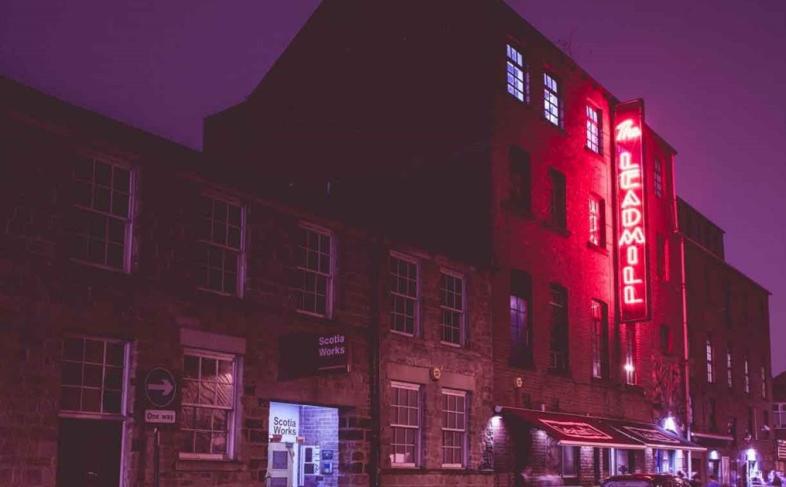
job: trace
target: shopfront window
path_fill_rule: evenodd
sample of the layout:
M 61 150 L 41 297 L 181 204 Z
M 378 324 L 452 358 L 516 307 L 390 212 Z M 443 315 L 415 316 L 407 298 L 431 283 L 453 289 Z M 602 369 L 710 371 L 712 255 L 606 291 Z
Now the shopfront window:
M 561 475 L 564 477 L 578 477 L 579 467 L 579 447 L 569 446 L 563 446 L 561 449 Z

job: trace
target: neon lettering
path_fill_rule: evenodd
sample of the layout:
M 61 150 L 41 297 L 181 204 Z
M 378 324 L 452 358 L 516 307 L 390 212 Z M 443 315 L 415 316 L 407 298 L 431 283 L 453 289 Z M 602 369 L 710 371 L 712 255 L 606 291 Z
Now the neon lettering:
M 616 127 L 616 141 L 619 142 L 626 141 L 634 139 L 639 139 L 642 133 L 640 127 L 633 124 L 635 123 L 633 119 L 629 119 L 619 123 Z
M 641 227 L 637 227 L 632 230 L 628 229 L 623 230 L 622 236 L 620 237 L 619 244 L 620 246 L 624 246 L 631 245 L 634 243 L 643 245 L 645 243 L 645 239 L 643 231 Z

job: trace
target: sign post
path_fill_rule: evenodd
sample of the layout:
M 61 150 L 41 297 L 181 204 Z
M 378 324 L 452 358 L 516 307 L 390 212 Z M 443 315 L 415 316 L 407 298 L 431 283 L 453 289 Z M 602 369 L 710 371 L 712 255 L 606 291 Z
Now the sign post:
M 149 405 L 157 409 L 148 409 L 144 410 L 145 423 L 156 425 L 153 432 L 153 452 L 154 486 L 159 487 L 160 483 L 160 431 L 159 424 L 174 424 L 176 420 L 176 412 L 171 409 L 163 409 L 172 404 L 175 398 L 177 387 L 177 383 L 172 372 L 159 366 L 150 370 L 145 377 L 144 386 L 144 392 Z

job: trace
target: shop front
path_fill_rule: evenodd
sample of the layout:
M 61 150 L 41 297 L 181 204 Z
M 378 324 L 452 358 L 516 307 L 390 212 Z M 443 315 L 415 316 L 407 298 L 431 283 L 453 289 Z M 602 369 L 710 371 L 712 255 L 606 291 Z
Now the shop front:
M 740 453 L 734 444 L 733 436 L 711 433 L 693 432 L 691 436 L 693 441 L 704 447 L 706 452 L 694 454 L 692 458 L 690 472 L 691 477 L 696 476 L 705 483 L 713 475 L 721 485 L 735 486 L 740 485 L 740 481 L 746 478 L 745 467 L 747 461 L 744 457 L 744 452 Z
M 654 424 L 622 421 L 613 419 L 506 407 L 500 408 L 501 424 L 495 436 L 495 449 L 500 442 L 500 450 L 508 453 L 509 458 L 496 458 L 500 465 L 509 465 L 516 483 L 520 484 L 528 481 L 555 480 L 564 485 L 598 485 L 606 478 L 613 475 L 636 473 L 676 473 L 680 470 L 684 471 L 687 464 L 687 452 L 702 452 L 705 448 L 680 438 Z

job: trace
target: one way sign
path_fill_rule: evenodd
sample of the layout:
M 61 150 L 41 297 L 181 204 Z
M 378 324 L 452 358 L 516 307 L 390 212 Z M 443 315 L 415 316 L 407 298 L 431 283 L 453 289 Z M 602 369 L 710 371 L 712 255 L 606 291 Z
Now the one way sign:
M 173 375 L 169 370 L 159 367 L 149 371 L 145 379 L 144 388 L 145 394 L 148 400 L 154 407 L 163 408 L 169 405 L 174 400 L 176 389 L 176 382 Z

